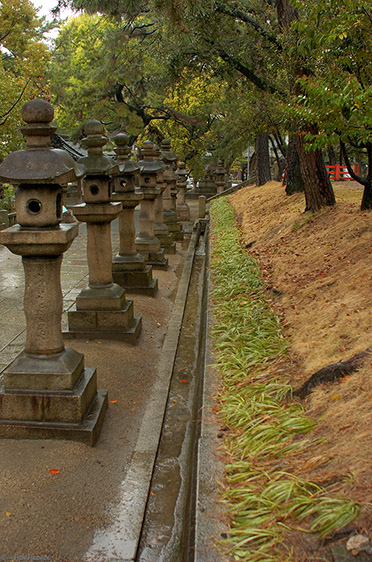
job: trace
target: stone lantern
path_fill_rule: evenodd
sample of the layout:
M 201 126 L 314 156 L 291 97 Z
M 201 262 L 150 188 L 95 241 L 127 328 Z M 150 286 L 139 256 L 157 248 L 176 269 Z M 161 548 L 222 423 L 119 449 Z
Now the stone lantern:
M 226 186 L 226 171 L 223 165 L 223 161 L 220 159 L 218 163 L 217 167 L 215 171 L 215 181 L 217 188 L 217 194 L 219 194 L 223 192 Z
M 179 190 L 178 194 L 177 203 L 177 213 L 180 219 L 184 221 L 190 221 L 190 209 L 186 202 L 186 193 L 187 179 L 188 173 L 184 162 L 179 162 L 178 168 L 176 172 L 177 179 L 176 184 Z
M 87 255 L 89 271 L 89 285 L 77 295 L 75 308 L 68 312 L 68 335 L 76 337 L 120 340 L 135 344 L 141 331 L 141 317 L 134 316 L 133 301 L 126 299 L 125 289 L 113 282 L 112 265 L 111 222 L 120 214 L 122 207 L 120 202 L 111 202 L 112 183 L 110 175 L 117 175 L 119 169 L 113 160 L 103 155 L 103 147 L 107 141 L 102 123 L 96 120 L 90 120 L 85 127 L 86 136 L 81 143 L 88 149 L 88 155 L 77 160 L 86 167 L 86 175 L 83 181 L 83 187 L 85 203 L 70 207 L 78 220 L 87 224 Z
M 164 139 L 161 143 L 161 158 L 165 165 L 164 173 L 163 175 L 166 186 L 163 195 L 163 203 L 164 207 L 163 212 L 163 218 L 164 222 L 167 226 L 170 233 L 175 241 L 183 240 L 183 235 L 182 226 L 177 217 L 176 208 L 176 200 L 177 192 L 176 183 L 177 177 L 175 173 L 177 158 L 175 154 L 171 149 L 170 141 L 168 139 Z
M 145 258 L 136 250 L 135 237 L 134 209 L 143 200 L 143 193 L 135 184 L 139 174 L 139 166 L 129 158 L 131 150 L 128 144 L 128 136 L 122 132 L 114 138 L 116 146 L 117 161 L 119 168 L 119 172 L 114 178 L 114 189 L 112 197 L 113 201 L 118 201 L 122 203 L 123 209 L 119 215 L 119 234 L 120 240 L 119 253 L 114 257 L 112 265 L 113 280 L 130 292 L 155 296 L 158 289 L 158 280 L 152 278 L 152 266 L 146 263 Z
M 46 101 L 36 99 L 24 104 L 21 117 L 27 124 L 22 130 L 27 142 L 26 149 L 10 154 L 0 166 L 0 176 L 3 181 L 17 186 L 16 199 L 17 225 L 0 232 L 0 243 L 6 245 L 13 254 L 21 255 L 25 274 L 24 308 L 26 319 L 26 347 L 20 354 L 3 372 L 3 388 L 0 392 L 0 437 L 53 438 L 80 440 L 93 444 L 98 437 L 107 405 L 107 391 L 97 391 L 96 370 L 92 368 L 84 368 L 84 356 L 69 347 L 65 348 L 62 335 L 61 324 L 63 304 L 60 275 L 62 254 L 68 249 L 78 232 L 78 224 L 61 224 L 62 208 L 62 189 L 69 181 L 76 181 L 78 169 L 72 158 L 63 150 L 51 148 L 51 135 L 56 129 L 50 125 L 54 115 L 53 107 Z
M 154 144 L 153 147 L 153 160 L 160 163 L 161 169 L 157 175 L 157 184 L 161 191 L 155 202 L 155 211 L 154 232 L 156 237 L 160 240 L 161 246 L 166 254 L 174 254 L 176 251 L 176 245 L 172 238 L 167 225 L 164 221 L 163 212 L 163 194 L 167 186 L 167 184 L 164 179 L 164 173 L 166 165 L 164 163 L 161 158 L 161 153 L 158 146 Z
M 154 229 L 155 215 L 155 202 L 158 196 L 161 192 L 157 181 L 158 175 L 162 168 L 159 162 L 153 160 L 153 143 L 150 141 L 145 141 L 142 150 L 142 159 L 137 163 L 140 169 L 139 184 L 144 196 L 141 202 L 139 221 L 140 225 L 140 230 L 135 241 L 137 250 L 146 260 L 150 264 L 157 268 L 164 269 L 168 268 L 168 260 L 164 255 L 164 251 L 161 247 L 159 239 L 155 235 Z

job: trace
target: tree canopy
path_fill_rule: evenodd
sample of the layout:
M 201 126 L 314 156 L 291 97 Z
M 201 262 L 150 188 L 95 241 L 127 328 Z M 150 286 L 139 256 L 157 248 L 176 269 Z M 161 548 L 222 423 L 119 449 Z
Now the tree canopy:
M 30 0 L 3 0 L 0 4 L 0 129 L 0 159 L 9 152 L 18 148 L 22 144 L 22 139 L 19 129 L 21 125 L 20 111 L 23 102 L 34 96 L 48 97 L 49 91 L 45 78 L 45 74 L 49 59 L 49 52 L 45 43 L 41 41 L 45 28 L 43 20 L 37 18 L 35 8 Z

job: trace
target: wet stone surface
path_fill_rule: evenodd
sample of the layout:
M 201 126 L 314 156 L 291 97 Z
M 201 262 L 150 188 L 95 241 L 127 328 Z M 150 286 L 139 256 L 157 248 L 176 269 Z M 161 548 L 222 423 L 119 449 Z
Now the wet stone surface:
M 0 503 L 0 557 L 29 556 L 49 557 L 53 562 L 80 562 L 84 560 L 105 561 L 105 554 L 87 557 L 96 533 L 107 529 L 115 518 L 116 510 L 124 508 L 120 504 L 121 483 L 125 480 L 136 446 L 144 413 L 151 399 L 157 365 L 159 361 L 187 246 L 178 242 L 176 255 L 170 257 L 169 271 L 159 271 L 159 292 L 156 298 L 139 295 L 135 297 L 136 311 L 143 316 L 143 331 L 135 347 L 121 342 L 87 339 L 74 342 L 74 348 L 85 355 L 85 367 L 97 367 L 98 386 L 109 390 L 109 406 L 99 441 L 94 448 L 76 442 L 44 440 L 0 440 L 0 484 L 2 492 Z M 0 350 L 0 368 L 13 359 L 23 347 L 24 329 L 21 319 L 23 287 L 16 285 L 24 278 L 21 260 L 0 246 L 0 263 L 7 266 L 0 269 L 0 294 L 7 292 L 7 298 L 2 300 L 0 315 L 0 333 L 6 336 Z M 64 298 L 64 310 L 70 306 L 79 288 L 86 285 L 87 266 L 84 259 L 86 236 L 84 227 L 80 227 L 79 235 L 65 255 L 62 267 L 62 282 Z M 118 251 L 117 225 L 113 233 L 113 250 Z M 14 314 L 14 324 L 10 320 Z

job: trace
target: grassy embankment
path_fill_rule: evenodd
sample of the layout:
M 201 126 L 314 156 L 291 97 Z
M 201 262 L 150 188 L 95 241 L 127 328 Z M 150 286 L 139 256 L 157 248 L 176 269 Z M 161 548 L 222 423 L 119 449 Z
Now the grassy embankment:
M 212 219 L 212 249 L 211 264 L 213 288 L 212 295 L 212 306 L 214 318 L 213 338 L 217 366 L 222 378 L 222 389 L 219 398 L 219 415 L 228 429 L 226 441 L 229 462 L 226 468 L 226 488 L 223 494 L 231 520 L 231 531 L 227 543 L 235 560 L 262 562 L 294 561 L 293 541 L 287 539 L 294 533 L 316 533 L 321 537 L 350 523 L 358 514 L 358 505 L 351 500 L 330 496 L 323 487 L 299 477 L 290 470 L 291 460 L 313 446 L 315 439 L 311 434 L 317 422 L 305 415 L 303 405 L 291 400 L 291 390 L 285 368 L 287 345 L 281 331 L 280 322 L 265 298 L 264 287 L 258 265 L 242 247 L 233 211 L 225 198 L 214 201 L 211 211 Z

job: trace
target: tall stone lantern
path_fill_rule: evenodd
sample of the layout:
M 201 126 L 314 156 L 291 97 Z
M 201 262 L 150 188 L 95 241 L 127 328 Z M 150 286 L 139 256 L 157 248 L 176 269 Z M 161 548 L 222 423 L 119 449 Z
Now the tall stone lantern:
M 226 171 L 223 165 L 223 161 L 220 159 L 218 163 L 217 167 L 215 171 L 215 181 L 217 188 L 217 194 L 221 194 L 224 190 L 226 186 Z
M 161 248 L 160 241 L 156 236 L 154 231 L 155 215 L 155 202 L 158 196 L 161 192 L 157 182 L 158 174 L 162 169 L 160 163 L 153 160 L 153 143 L 150 141 L 145 141 L 142 148 L 142 159 L 137 163 L 140 169 L 139 184 L 144 196 L 141 202 L 139 221 L 139 231 L 135 241 L 137 250 L 146 260 L 150 264 L 155 268 L 164 269 L 168 268 L 168 260 L 164 255 L 164 249 Z
M 184 162 L 179 162 L 178 168 L 176 171 L 177 180 L 176 184 L 179 190 L 177 200 L 177 213 L 180 219 L 184 221 L 190 221 L 190 209 L 186 201 L 186 195 L 187 177 L 188 173 Z
M 164 177 L 164 173 L 166 166 L 161 158 L 161 153 L 159 147 L 154 144 L 153 147 L 153 159 L 160 164 L 161 168 L 157 174 L 157 184 L 160 189 L 160 192 L 155 202 L 155 213 L 154 232 L 156 237 L 160 240 L 161 246 L 164 250 L 165 254 L 174 254 L 176 251 L 176 245 L 172 238 L 167 225 L 164 221 L 164 216 L 163 195 L 167 187 Z
M 139 166 L 129 157 L 131 150 L 128 144 L 128 136 L 124 133 L 120 133 L 113 138 L 116 145 L 117 163 L 119 167 L 119 172 L 114 178 L 114 190 L 112 196 L 113 201 L 118 201 L 122 203 L 123 209 L 119 215 L 119 230 L 120 244 L 118 254 L 114 257 L 112 265 L 113 280 L 132 293 L 146 294 L 150 296 L 155 296 L 158 289 L 158 280 L 152 277 L 152 266 L 146 263 L 145 258 L 137 251 L 135 243 L 135 233 L 134 210 L 143 198 L 143 193 L 135 184 L 139 174 Z
M 78 232 L 78 224 L 61 224 L 62 208 L 62 187 L 71 181 L 76 181 L 77 168 L 72 158 L 63 150 L 51 148 L 51 135 L 56 129 L 50 125 L 54 115 L 53 107 L 46 101 L 35 99 L 25 104 L 22 109 L 22 118 L 27 124 L 22 130 L 27 142 L 26 149 L 10 154 L 0 166 L 0 176 L 3 181 L 17 186 L 16 195 L 16 211 L 18 224 L 0 232 L 0 243 L 6 245 L 13 254 L 21 255 L 25 274 L 24 308 L 26 319 L 26 347 L 20 354 L 3 372 L 3 387 L 0 391 L 0 437 L 53 438 L 80 440 L 93 444 L 98 437 L 107 405 L 107 391 L 97 391 L 96 370 L 92 368 L 84 368 L 84 355 L 64 345 L 61 327 L 63 303 L 60 276 L 62 254 L 68 249 Z
M 161 157 L 165 167 L 163 176 L 166 187 L 163 194 L 163 219 L 174 241 L 183 240 L 183 235 L 182 226 L 178 219 L 176 211 L 176 200 L 177 192 L 176 183 L 177 177 L 175 173 L 177 158 L 175 154 L 171 149 L 170 141 L 168 139 L 164 139 L 161 143 Z
M 126 299 L 126 293 L 124 288 L 113 282 L 112 264 L 111 223 L 120 214 L 122 207 L 121 202 L 111 202 L 111 194 L 112 190 L 111 175 L 117 175 L 119 169 L 113 160 L 103 155 L 103 147 L 107 141 L 102 123 L 96 120 L 90 120 L 85 127 L 86 136 L 82 142 L 88 151 L 88 156 L 80 158 L 78 162 L 86 167 L 86 175 L 83 181 L 83 187 L 85 203 L 72 206 L 71 209 L 78 220 L 87 224 L 87 254 L 89 273 L 89 285 L 77 295 L 75 308 L 68 312 L 68 331 L 66 335 L 85 338 L 90 337 L 120 340 L 135 344 L 141 331 L 142 318 L 134 316 L 132 300 Z

